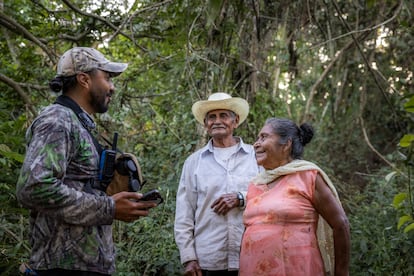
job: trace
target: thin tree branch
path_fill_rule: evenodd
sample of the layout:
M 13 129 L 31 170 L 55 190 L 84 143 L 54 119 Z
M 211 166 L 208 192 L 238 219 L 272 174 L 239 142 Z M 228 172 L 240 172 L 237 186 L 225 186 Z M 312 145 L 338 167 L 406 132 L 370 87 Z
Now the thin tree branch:
M 330 71 L 335 63 L 348 48 L 352 46 L 353 42 L 354 41 L 349 41 L 334 57 L 326 67 L 323 72 L 318 79 L 312 86 L 309 93 L 309 96 L 306 103 L 304 114 L 302 119 L 302 123 L 303 122 L 307 120 L 310 113 L 310 109 L 313 99 L 314 95 L 316 94 L 317 88 Z
M 400 12 L 402 8 L 404 0 L 401 0 L 399 5 L 394 14 L 388 19 L 376 25 L 364 29 L 356 30 L 351 30 L 344 34 L 335 37 L 328 40 L 315 45 L 308 47 L 311 49 L 318 48 L 323 45 L 331 42 L 351 35 L 360 33 L 365 32 L 370 32 L 375 30 L 387 24 L 396 19 Z
M 176 91 L 172 91 L 170 92 L 161 93 L 153 94 L 145 94 L 143 95 L 129 94 L 125 96 L 129 98 L 130 99 L 143 99 L 159 97 L 163 97 L 167 95 L 170 95 L 176 93 Z
M 352 40 L 347 43 L 336 55 L 332 61 L 327 66 L 322 74 L 316 82 L 312 87 L 306 104 L 305 111 L 303 118 L 305 121 L 310 113 L 310 108 L 313 98 L 316 93 L 316 89 L 329 72 L 333 65 L 344 52 L 346 50 L 354 44 L 358 49 L 362 56 L 363 56 L 364 62 L 368 67 L 371 73 L 373 73 L 372 68 L 366 60 L 366 58 L 363 53 L 363 52 L 360 48 L 358 41 L 362 38 L 368 35 L 367 31 L 360 33 L 357 38 L 351 31 L 347 34 L 351 34 Z M 374 74 L 374 80 L 383 94 L 386 99 L 388 103 L 389 101 L 384 92 L 382 88 L 380 87 L 378 82 Z M 349 30 L 351 28 L 344 22 L 343 22 Z M 342 21 L 342 15 L 339 10 L 338 12 L 340 15 Z M 337 7 L 335 2 L 334 5 Z M 400 8 L 397 9 L 400 10 Z M 364 29 L 367 30 L 369 29 Z
M 21 25 L 13 19 L 7 16 L 7 15 L 2 12 L 0 12 L 0 25 L 2 25 L 8 29 L 15 32 L 16 33 L 21 34 L 27 39 L 31 41 L 40 47 L 49 57 L 53 63 L 56 63 L 56 57 L 54 53 L 44 44 L 36 37 L 31 33 L 23 26 Z
M 66 0 L 62 0 L 69 8 L 78 13 L 84 16 L 90 17 L 96 19 L 101 22 L 105 24 L 116 32 L 117 32 L 130 40 L 136 45 L 142 49 L 143 51 L 144 49 L 138 45 L 135 39 L 131 36 L 121 31 L 113 24 L 104 18 L 98 15 L 90 13 L 85 12 L 81 10 L 70 2 L 71 1 Z
M 23 90 L 19 84 L 10 78 L 0 73 L 0 81 L 4 82 L 4 83 L 12 88 L 17 91 L 17 92 L 23 100 L 32 114 L 33 116 L 37 116 L 37 112 L 34 108 L 32 103 L 30 99 L 27 95 Z
M 10 38 L 8 30 L 4 27 L 2 28 L 1 28 L 9 49 L 11 57 L 12 57 L 13 63 L 18 64 L 19 64 L 17 57 L 17 52 L 16 54 L 15 48 L 13 44 L 11 39 Z
M 361 127 L 365 141 L 369 148 L 377 155 L 387 164 L 396 171 L 402 175 L 402 176 L 407 177 L 402 171 L 389 161 L 372 145 L 368 136 L 366 130 L 364 123 L 364 120 L 362 115 L 366 104 L 366 89 L 361 90 L 360 99 L 360 108 L 358 117 Z
M 71 36 L 67 34 L 58 34 L 58 38 L 61 39 L 68 40 L 76 42 L 79 41 L 85 37 L 90 33 L 90 29 L 88 27 L 85 31 L 75 36 Z
M 155 9 L 159 7 L 169 3 L 173 1 L 174 0 L 167 0 L 162 2 L 161 2 L 144 8 L 139 10 L 137 10 L 130 16 L 125 19 L 114 33 L 110 36 L 109 41 L 111 41 L 114 37 L 118 35 L 126 24 L 127 24 L 140 13 L 145 12 L 145 11 Z
M 352 41 L 353 40 L 360 54 L 363 59 L 365 64 L 368 68 L 371 74 L 376 85 L 381 92 L 386 101 L 394 112 L 396 112 L 395 111 L 392 104 L 388 98 L 387 94 L 379 83 L 375 73 L 372 67 L 368 61 L 358 41 L 355 37 L 351 32 Z M 338 12 L 340 20 L 341 20 L 346 29 L 351 30 L 346 20 L 344 20 L 343 15 L 336 2 L 332 1 L 337 12 Z M 397 8 L 398 13 L 395 14 L 398 14 L 401 8 L 403 1 L 401 1 L 398 10 Z M 389 84 L 388 87 L 392 87 Z
M 402 171 L 389 161 L 372 145 L 368 136 L 364 125 L 364 121 L 362 117 L 363 116 L 359 116 L 361 127 L 364 137 L 366 143 L 371 150 L 376 154 L 388 165 L 394 170 L 400 174 L 405 177 L 407 177 L 407 175 L 402 172 Z
M 18 82 L 17 84 L 21 87 L 29 88 L 30 89 L 32 88 L 38 90 L 45 90 L 49 91 L 49 87 L 44 85 L 39 85 L 35 84 L 27 83 Z
M 171 128 L 170 125 L 164 118 L 154 107 L 151 103 L 148 103 L 148 104 L 152 110 L 156 115 L 169 130 L 178 140 L 182 140 L 181 139 L 177 133 L 176 133 L 174 129 Z

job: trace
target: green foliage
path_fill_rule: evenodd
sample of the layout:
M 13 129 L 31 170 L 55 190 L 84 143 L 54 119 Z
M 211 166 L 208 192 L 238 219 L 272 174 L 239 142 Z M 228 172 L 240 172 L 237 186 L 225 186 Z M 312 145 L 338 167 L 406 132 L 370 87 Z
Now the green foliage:
M 412 134 L 405 134 L 401 139 L 399 144 L 402 148 L 406 148 L 411 146 L 413 141 L 414 141 L 414 135 Z
M 0 243 L 1 271 L 13 275 L 20 263 L 28 259 L 28 211 L 19 207 L 14 196 L 16 180 L 25 149 L 24 132 L 33 119 L 32 108 L 37 112 L 57 97 L 46 86 L 55 73 L 57 57 L 72 46 L 90 46 L 98 48 L 111 59 L 129 62 L 128 70 L 114 80 L 116 89 L 109 112 L 96 117 L 100 133 L 109 138 L 118 130 L 120 150 L 137 154 L 147 183 L 143 190 L 158 188 L 166 198 L 165 203 L 153 210 L 150 216 L 129 224 L 118 222 L 114 225 L 114 239 L 117 245 L 117 275 L 179 275 L 181 268 L 173 234 L 175 195 L 183 162 L 206 138 L 191 114 L 191 105 L 197 100 L 206 98 L 211 92 L 223 91 L 248 99 L 250 106 L 249 118 L 236 131 L 246 142 L 253 143 L 265 120 L 270 117 L 288 117 L 300 124 L 304 119 L 313 125 L 316 131 L 314 139 L 305 149 L 305 158 L 318 162 L 335 179 L 351 221 L 352 241 L 352 275 L 411 275 L 413 222 L 411 178 L 413 134 L 412 114 L 414 98 L 412 80 L 413 3 L 409 1 L 370 1 L 356 5 L 353 1 L 201 1 L 126 1 L 116 0 L 94 1 L 69 1 L 72 7 L 60 1 L 19 1 L 5 1 L 0 11 L 0 91 L 0 202 L 1 212 Z M 385 182 L 374 175 L 388 170 L 383 158 L 396 165 L 395 170 L 387 175 Z M 3 79 L 4 75 L 21 88 L 20 93 Z M 381 157 L 367 146 L 368 142 L 380 153 Z M 26 33 L 7 18 L 13 19 Z
M 351 255 L 351 268 L 350 275 L 412 275 L 414 271 L 412 264 L 414 260 L 414 256 L 411 252 L 414 245 L 414 236 L 411 232 L 407 234 L 397 231 L 397 213 L 392 204 L 392 199 L 394 195 L 399 189 L 399 183 L 385 181 L 382 177 L 373 178 L 365 189 L 352 197 L 353 201 L 346 202 L 350 210 L 349 218 L 351 226 L 351 240 L 352 244 Z M 377 175 L 383 175 L 382 171 Z
M 28 236 L 27 227 L 28 211 L 18 206 L 15 194 L 15 184 L 17 181 L 17 177 L 23 158 L 21 147 L 24 143 L 24 128 L 25 118 L 20 117 L 13 121 L 9 121 L 11 115 L 4 112 L 0 112 L 1 121 L 0 126 L 0 165 L 1 169 L 0 184 L 0 257 L 0 275 L 15 275 L 20 263 L 26 260 L 30 251 L 28 244 Z M 0 99 L 0 106 L 2 101 Z
M 406 134 L 399 140 L 399 145 L 401 149 L 400 155 L 401 157 L 398 164 L 397 170 L 392 173 L 396 182 L 401 184 L 402 190 L 394 196 L 393 205 L 399 214 L 399 220 L 397 226 L 398 230 L 403 230 L 404 234 L 414 230 L 414 203 L 413 199 L 414 195 L 412 179 L 413 156 L 414 140 L 414 134 Z M 414 101 L 414 95 L 404 104 L 404 109 L 408 112 L 414 112 L 412 105 Z
M 167 193 L 165 197 L 165 202 L 152 210 L 150 216 L 139 220 L 131 224 L 117 223 L 114 231 L 115 241 L 118 249 L 117 262 L 117 275 L 181 275 L 181 265 L 179 257 L 179 253 L 174 241 L 173 232 L 174 218 L 171 214 L 175 212 L 175 201 L 174 194 Z
M 274 97 L 269 93 L 266 93 L 266 91 L 262 91 L 262 93 L 258 94 L 255 100 L 258 104 L 252 104 L 249 113 L 246 123 L 241 125 L 239 130 L 237 130 L 238 134 L 242 137 L 249 143 L 253 143 L 256 139 L 258 134 L 263 126 L 267 118 L 274 117 L 286 117 L 286 103 L 282 99 Z

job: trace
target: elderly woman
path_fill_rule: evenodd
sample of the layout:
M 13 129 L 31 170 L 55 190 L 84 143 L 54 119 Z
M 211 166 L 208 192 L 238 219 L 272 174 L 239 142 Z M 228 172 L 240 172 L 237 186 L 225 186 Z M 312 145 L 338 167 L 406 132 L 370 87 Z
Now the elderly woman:
M 327 175 L 316 165 L 305 160 L 301 160 L 304 146 L 311 141 L 313 134 L 313 128 L 308 124 L 303 124 L 299 127 L 289 119 L 270 118 L 265 123 L 254 145 L 257 163 L 266 169 L 253 179 L 249 186 L 247 196 L 247 205 L 244 213 L 243 220 L 246 228 L 243 236 L 240 259 L 240 276 L 267 275 L 313 275 L 348 275 L 349 271 L 350 237 L 349 222 L 339 200 L 335 189 Z

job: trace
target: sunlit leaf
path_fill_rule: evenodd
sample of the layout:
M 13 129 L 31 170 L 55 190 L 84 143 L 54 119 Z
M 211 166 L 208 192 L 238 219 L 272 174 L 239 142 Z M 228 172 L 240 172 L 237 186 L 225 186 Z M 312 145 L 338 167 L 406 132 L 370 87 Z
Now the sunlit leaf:
M 407 193 L 400 193 L 396 195 L 395 194 L 393 201 L 393 206 L 396 208 L 398 208 L 401 204 L 407 197 Z
M 399 143 L 400 146 L 403 147 L 409 147 L 411 144 L 413 140 L 414 142 L 414 135 L 412 134 L 405 134 L 401 139 Z
M 414 112 L 414 96 L 412 97 L 411 97 L 409 101 L 404 104 L 404 109 L 409 112 Z
M 405 215 L 401 217 L 400 216 L 397 227 L 399 230 L 401 227 L 402 226 L 406 223 L 410 221 L 412 221 L 412 217 L 408 215 Z
M 414 223 L 409 224 L 407 227 L 404 228 L 404 233 L 408 233 L 410 231 L 414 230 Z

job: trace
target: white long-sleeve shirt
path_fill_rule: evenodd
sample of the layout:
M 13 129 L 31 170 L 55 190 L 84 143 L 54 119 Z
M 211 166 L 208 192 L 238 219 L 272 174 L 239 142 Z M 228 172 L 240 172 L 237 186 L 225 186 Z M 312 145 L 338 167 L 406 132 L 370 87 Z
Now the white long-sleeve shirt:
M 259 167 L 256 162 L 254 148 L 250 145 L 244 143 L 240 137 L 239 142 L 237 150 L 230 158 L 226 167 L 215 158 L 212 140 L 205 146 L 188 157 L 184 164 L 177 194 L 176 202 L 175 229 L 175 240 L 180 252 L 181 262 L 185 263 L 191 260 L 198 260 L 200 267 L 206 270 L 239 270 L 239 256 L 241 239 L 244 228 L 242 221 L 242 208 L 234 208 L 224 216 L 216 214 L 210 206 L 221 194 L 242 192 L 245 198 L 249 181 L 259 173 Z

